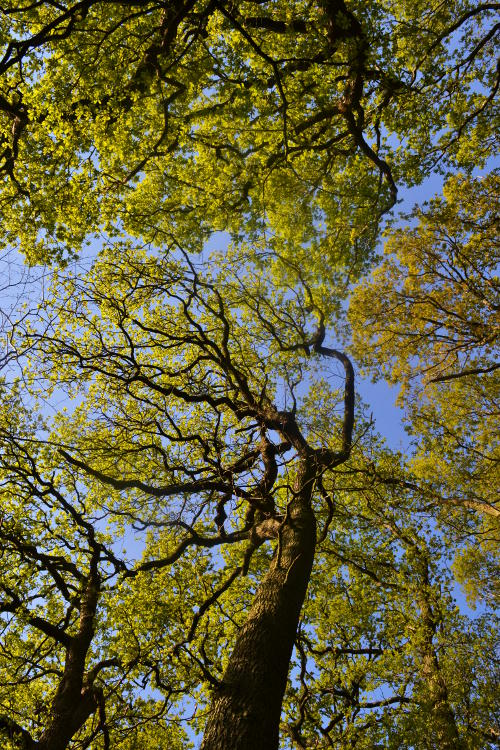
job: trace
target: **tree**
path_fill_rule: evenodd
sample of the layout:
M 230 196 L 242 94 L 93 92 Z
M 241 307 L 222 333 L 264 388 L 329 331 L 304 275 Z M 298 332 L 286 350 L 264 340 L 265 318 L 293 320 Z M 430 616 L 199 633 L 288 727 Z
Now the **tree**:
M 247 556 L 230 578 L 246 570 L 252 550 L 267 538 L 278 538 L 280 548 L 258 590 L 245 625 L 239 635 L 212 711 L 212 721 L 220 717 L 221 726 L 211 730 L 208 722 L 205 743 L 230 745 L 236 735 L 241 746 L 276 744 L 282 698 L 300 610 L 311 569 L 315 543 L 315 517 L 310 506 L 317 475 L 345 461 L 350 452 L 353 418 L 354 388 L 351 364 L 342 354 L 323 346 L 323 334 L 317 332 L 308 343 L 299 339 L 293 343 L 329 357 L 338 357 L 346 370 L 345 411 L 338 448 L 311 447 L 303 435 L 291 410 L 278 410 L 271 399 L 274 388 L 267 370 L 272 354 L 288 379 L 293 376 L 293 361 L 288 357 L 282 365 L 271 344 L 269 352 L 254 351 L 237 337 L 238 323 L 232 319 L 228 288 L 224 301 L 218 288 L 202 279 L 191 264 L 183 274 L 179 257 L 172 261 L 143 257 L 134 248 L 128 264 L 124 249 L 118 266 L 108 259 L 95 267 L 89 288 L 76 290 L 71 283 L 64 305 L 70 317 L 60 310 L 59 332 L 50 337 L 48 327 L 41 336 L 42 362 L 64 362 L 64 379 L 70 380 L 73 365 L 97 377 L 91 389 L 99 388 L 97 422 L 88 415 L 80 432 L 96 449 L 102 431 L 103 454 L 87 464 L 61 448 L 61 455 L 70 465 L 97 479 L 117 490 L 132 489 L 159 498 L 184 498 L 166 507 L 166 518 L 155 522 L 184 532 L 173 551 L 163 559 L 145 563 L 136 570 L 161 567 L 174 562 L 188 545 L 212 546 L 250 540 Z M 248 508 L 234 531 L 225 530 L 226 506 L 234 496 Z M 279 460 L 293 449 L 298 454 L 289 480 L 280 470 Z M 143 516 L 138 498 L 128 513 L 147 527 L 150 523 L 149 511 Z M 210 516 L 219 533 L 207 536 L 205 530 Z M 99 429 L 99 410 L 114 430 Z M 99 331 L 104 313 L 112 329 Z M 158 487 L 143 478 L 164 476 Z M 72 452 L 86 450 L 70 440 Z M 246 311 L 240 299 L 234 315 Z M 257 317 L 256 334 L 265 342 Z M 270 431 L 280 436 L 277 444 L 271 440 Z M 168 442 L 179 445 L 173 456 Z M 261 477 L 251 479 L 262 463 Z M 110 273 L 114 286 L 106 292 Z M 173 348 L 173 358 L 162 356 Z M 223 727 L 233 733 L 225 739 Z M 88 309 L 97 305 L 97 315 Z M 232 438 L 241 431 L 244 437 Z M 118 451 L 115 455 L 110 440 Z
M 451 178 L 445 187 L 444 198 L 435 198 L 426 209 L 417 211 L 412 218 L 420 220 L 418 225 L 392 232 L 386 245 L 387 257 L 370 278 L 357 288 L 351 300 L 351 315 L 354 331 L 353 352 L 372 374 L 383 375 L 391 382 L 401 384 L 400 400 L 407 408 L 408 427 L 418 444 L 411 467 L 417 478 L 429 486 L 430 494 L 437 498 L 443 511 L 448 514 L 454 506 L 460 505 L 480 512 L 469 516 L 468 533 L 478 526 L 483 539 L 479 552 L 477 538 L 458 552 L 457 565 L 470 570 L 465 575 L 471 596 L 479 595 L 479 588 L 496 598 L 496 583 L 491 574 L 495 567 L 496 523 L 499 513 L 496 489 L 498 485 L 498 441 L 494 439 L 499 387 L 497 353 L 499 336 L 498 317 L 498 218 L 495 213 L 498 202 L 498 174 L 494 173 L 472 180 L 462 175 Z
M 61 263 L 35 314 L 14 321 L 10 344 L 21 369 L 18 383 L 6 374 L 1 428 L 3 647 L 0 731 L 12 746 L 42 749 L 187 746 L 181 727 L 194 703 L 191 727 L 204 734 L 202 748 L 278 748 L 280 724 L 284 746 L 303 747 L 490 747 L 495 741 L 494 677 L 481 649 L 495 641 L 487 620 L 470 623 L 456 611 L 451 595 L 450 542 L 440 509 L 448 499 L 402 458 L 383 448 L 355 395 L 353 365 L 346 354 L 328 345 L 331 332 L 344 330 L 343 301 L 351 285 L 372 263 L 381 217 L 395 205 L 397 184 L 417 183 L 431 168 L 468 170 L 487 158 L 498 79 L 492 57 L 495 4 L 402 5 L 221 2 L 116 3 L 85 0 L 76 4 L 34 3 L 4 9 L 1 107 L 3 134 L 3 241 L 21 248 L 29 261 Z M 37 399 L 72 396 L 70 411 L 36 422 Z M 101 246 L 89 270 L 69 263 L 90 239 Z M 198 251 L 224 230 L 232 242 L 205 261 Z M 458 502 L 454 523 L 464 532 L 466 520 Z M 131 548 L 128 555 L 117 541 L 123 535 Z

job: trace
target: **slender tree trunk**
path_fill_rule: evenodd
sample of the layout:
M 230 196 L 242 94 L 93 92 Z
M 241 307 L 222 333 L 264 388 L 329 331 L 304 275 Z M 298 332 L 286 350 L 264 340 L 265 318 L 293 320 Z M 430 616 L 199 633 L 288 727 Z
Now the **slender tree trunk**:
M 422 620 L 422 639 L 420 647 L 422 663 L 422 673 L 426 683 L 425 694 L 432 726 L 432 736 L 426 738 L 432 748 L 437 747 L 441 750 L 462 750 L 464 746 L 460 738 L 454 714 L 449 702 L 447 686 L 440 667 L 435 645 L 436 629 L 436 618 L 428 594 L 429 578 L 427 565 L 425 562 L 423 573 L 423 585 L 419 592 L 417 599 Z
M 314 558 L 316 535 L 315 518 L 310 504 L 316 469 L 316 463 L 313 454 L 301 457 L 294 497 L 289 506 L 287 518 L 281 530 L 270 568 L 257 591 L 246 621 L 239 634 L 221 685 L 215 692 L 201 750 L 277 750 L 279 743 L 279 723 L 291 656 L 302 606 L 305 596 Z

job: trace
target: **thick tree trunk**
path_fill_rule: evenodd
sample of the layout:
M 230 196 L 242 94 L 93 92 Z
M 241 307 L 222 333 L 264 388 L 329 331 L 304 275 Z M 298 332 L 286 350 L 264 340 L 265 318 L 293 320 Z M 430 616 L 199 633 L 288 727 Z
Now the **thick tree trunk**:
M 100 581 L 97 568 L 100 552 L 95 551 L 92 558 L 90 570 L 81 599 L 79 628 L 77 633 L 71 637 L 68 645 L 64 673 L 52 704 L 51 722 L 35 746 L 36 750 L 66 750 L 73 736 L 97 709 L 97 703 L 92 685 L 85 685 L 84 679 L 86 659 L 94 633 L 94 623 L 100 591 Z
M 302 457 L 296 487 L 296 493 L 288 508 L 288 515 L 280 533 L 271 566 L 257 591 L 246 621 L 238 635 L 234 649 L 220 687 L 216 690 L 201 750 L 277 750 L 279 743 L 279 726 L 282 703 L 294 641 L 312 567 L 316 538 L 316 525 L 310 502 L 315 475 L 316 463 L 312 455 Z

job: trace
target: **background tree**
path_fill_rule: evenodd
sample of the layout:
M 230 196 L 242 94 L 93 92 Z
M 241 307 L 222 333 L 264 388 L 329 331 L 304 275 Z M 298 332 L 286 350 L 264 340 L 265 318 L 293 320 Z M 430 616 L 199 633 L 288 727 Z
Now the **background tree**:
M 374 377 L 382 376 L 401 386 L 400 401 L 406 407 L 408 428 L 416 443 L 416 451 L 411 464 L 412 471 L 439 503 L 444 517 L 449 519 L 454 506 L 469 508 L 467 525 L 463 527 L 464 513 L 459 513 L 457 572 L 467 584 L 471 596 L 499 597 L 494 572 L 498 538 L 498 515 L 499 446 L 494 434 L 498 418 L 499 368 L 498 360 L 499 262 L 498 223 L 498 176 L 494 173 L 473 180 L 460 175 L 447 182 L 443 198 L 437 198 L 413 216 L 419 225 L 393 231 L 388 237 L 385 260 L 365 282 L 356 289 L 349 305 L 354 332 L 353 353 Z M 472 544 L 466 540 L 469 534 L 474 534 Z
M 153 699 L 142 700 L 132 661 L 125 663 L 115 654 L 109 654 L 108 642 L 115 626 L 105 602 L 124 563 L 113 554 L 111 537 L 99 530 L 99 521 L 91 502 L 68 470 L 61 476 L 53 447 L 42 444 L 33 437 L 42 426 L 29 417 L 14 390 L 11 395 L 3 388 L 0 465 L 2 473 L 0 531 L 2 550 L 1 582 L 2 646 L 0 654 L 0 729 L 3 747 L 54 750 L 67 747 L 74 735 L 78 733 L 77 747 L 87 747 L 99 737 L 103 747 L 109 749 L 117 736 L 122 747 L 133 747 L 141 743 L 142 727 L 148 715 L 159 710 Z M 167 738 L 172 747 L 179 747 L 179 733 L 172 726 Z M 128 706 L 133 693 L 134 707 Z

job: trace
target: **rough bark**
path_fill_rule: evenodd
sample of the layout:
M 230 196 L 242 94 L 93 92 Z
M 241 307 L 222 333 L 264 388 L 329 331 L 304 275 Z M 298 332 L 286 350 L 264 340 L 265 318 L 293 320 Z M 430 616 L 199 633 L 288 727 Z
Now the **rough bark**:
M 85 682 L 85 665 L 88 652 L 94 633 L 94 620 L 96 613 L 99 595 L 100 582 L 97 567 L 99 555 L 97 550 L 93 555 L 90 571 L 84 587 L 81 602 L 79 630 L 71 638 L 67 649 L 64 673 L 52 704 L 51 722 L 35 746 L 37 750 L 65 750 L 74 735 L 97 709 L 96 694 L 93 685 Z
M 246 621 L 239 634 L 221 685 L 216 689 L 201 750 L 276 750 L 279 744 L 279 726 L 282 704 L 296 632 L 313 562 L 316 538 L 316 524 L 310 503 L 316 472 L 316 461 L 312 452 L 301 457 L 294 497 L 288 507 L 287 517 L 280 532 L 271 566 L 258 589 Z

